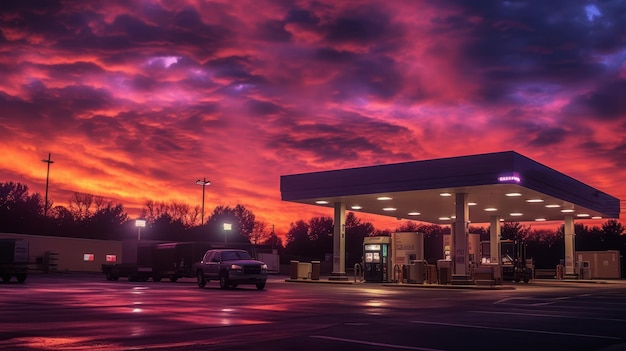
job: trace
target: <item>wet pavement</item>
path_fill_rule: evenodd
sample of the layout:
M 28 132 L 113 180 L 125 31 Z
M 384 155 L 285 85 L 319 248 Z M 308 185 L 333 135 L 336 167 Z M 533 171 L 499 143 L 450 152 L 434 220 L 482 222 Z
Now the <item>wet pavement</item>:
M 213 350 L 355 350 L 405 349 L 414 350 L 505 350 L 550 349 L 584 350 L 621 349 L 625 342 L 626 312 L 626 286 L 623 282 L 533 281 L 529 284 L 505 284 L 504 289 L 484 290 L 437 287 L 411 289 L 408 285 L 357 283 L 327 283 L 325 278 L 318 284 L 287 283 L 288 277 L 272 276 L 265 290 L 258 292 L 254 286 L 221 291 L 217 282 L 211 282 L 203 289 L 199 289 L 193 280 L 153 282 L 106 281 L 98 274 L 31 275 L 25 284 L 0 284 L 0 350 L 125 350 L 148 349 Z

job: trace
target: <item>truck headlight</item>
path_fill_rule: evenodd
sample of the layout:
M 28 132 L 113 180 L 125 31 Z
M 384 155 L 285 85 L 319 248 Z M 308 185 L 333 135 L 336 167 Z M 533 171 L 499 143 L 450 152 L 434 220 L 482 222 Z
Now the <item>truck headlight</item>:
M 262 264 L 261 266 L 261 270 L 266 271 L 268 269 L 267 264 Z
M 233 263 L 230 267 L 231 270 L 241 270 L 244 268 L 240 265 L 234 264 Z

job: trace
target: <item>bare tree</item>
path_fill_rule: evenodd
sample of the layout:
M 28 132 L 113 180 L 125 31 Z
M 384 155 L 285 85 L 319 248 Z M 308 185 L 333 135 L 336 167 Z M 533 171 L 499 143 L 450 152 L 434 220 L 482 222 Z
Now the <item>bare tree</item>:
M 92 205 L 94 201 L 94 196 L 90 194 L 75 192 L 72 197 L 69 201 L 69 209 L 75 219 L 80 220 L 84 220 L 90 216 L 90 210 Z
M 258 244 L 266 241 L 270 238 L 272 233 L 268 228 L 266 222 L 262 221 L 254 221 L 254 227 L 252 231 L 249 236 L 249 240 L 254 244 Z

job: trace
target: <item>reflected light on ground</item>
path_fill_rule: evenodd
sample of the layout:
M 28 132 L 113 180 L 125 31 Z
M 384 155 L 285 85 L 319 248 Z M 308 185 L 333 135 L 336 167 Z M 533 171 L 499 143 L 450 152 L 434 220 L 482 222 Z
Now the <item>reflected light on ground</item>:
M 39 350 L 84 350 L 84 343 L 90 341 L 90 338 L 60 338 L 38 337 L 29 337 L 27 338 L 16 338 L 15 341 L 22 347 Z M 97 351 L 102 350 L 111 350 L 122 349 L 118 346 L 112 345 L 105 345 L 102 344 L 98 345 L 90 345 L 89 349 Z
M 383 301 L 379 300 L 367 300 L 369 301 L 365 301 L 362 305 L 367 308 L 365 308 L 364 312 L 369 315 L 382 315 L 384 311 L 384 309 L 383 309 L 386 305 L 387 304 Z

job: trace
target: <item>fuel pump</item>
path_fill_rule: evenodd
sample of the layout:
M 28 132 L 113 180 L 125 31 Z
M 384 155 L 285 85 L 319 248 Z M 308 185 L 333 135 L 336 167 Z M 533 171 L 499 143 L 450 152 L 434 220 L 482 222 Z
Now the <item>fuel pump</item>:
M 365 282 L 389 282 L 389 280 L 391 269 L 391 238 L 389 237 L 380 236 L 378 237 L 368 237 L 364 238 L 363 274 Z

